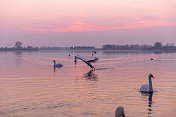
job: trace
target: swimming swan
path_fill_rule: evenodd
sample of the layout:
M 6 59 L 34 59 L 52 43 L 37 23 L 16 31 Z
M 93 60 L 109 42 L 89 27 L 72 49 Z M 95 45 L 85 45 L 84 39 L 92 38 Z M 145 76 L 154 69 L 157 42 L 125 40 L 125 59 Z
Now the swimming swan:
M 117 107 L 115 114 L 115 117 L 125 117 L 125 115 L 124 108 L 122 107 Z
M 60 63 L 56 64 L 56 62 L 57 61 L 53 60 L 54 64 L 53 67 L 56 68 L 61 68 L 63 65 Z
M 149 84 L 142 84 L 141 88 L 140 89 L 141 92 L 148 93 L 152 93 L 153 91 L 152 82 L 151 78 L 153 78 L 155 77 L 151 74 L 149 74 L 148 79 L 149 80 Z

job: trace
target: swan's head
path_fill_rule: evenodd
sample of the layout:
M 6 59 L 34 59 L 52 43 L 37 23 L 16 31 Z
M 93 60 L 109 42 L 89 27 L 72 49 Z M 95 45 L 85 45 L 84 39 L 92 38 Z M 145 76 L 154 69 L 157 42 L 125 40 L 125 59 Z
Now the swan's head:
M 148 77 L 150 78 L 154 78 L 155 77 L 151 74 L 150 73 Z
M 124 108 L 122 107 L 117 107 L 115 114 L 115 117 L 125 117 L 125 115 Z
M 53 60 L 54 63 L 57 61 Z

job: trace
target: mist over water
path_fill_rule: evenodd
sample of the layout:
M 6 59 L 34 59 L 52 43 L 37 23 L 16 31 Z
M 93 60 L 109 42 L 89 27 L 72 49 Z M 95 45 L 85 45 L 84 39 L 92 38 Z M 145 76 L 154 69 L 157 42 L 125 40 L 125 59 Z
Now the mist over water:
M 74 60 L 74 56 L 78 54 L 88 59 L 93 59 L 91 51 L 77 51 L 73 52 L 67 51 L 40 51 L 38 52 L 0 52 L 0 101 L 0 117 L 114 117 L 116 106 L 124 106 L 126 117 L 160 117 L 164 116 L 173 117 L 176 115 L 176 95 L 175 91 L 176 87 L 176 53 L 149 53 L 122 51 L 99 51 L 94 55 L 100 59 L 92 65 L 98 70 L 92 71 L 86 64 L 79 60 L 75 67 Z M 152 79 L 153 87 L 155 92 L 151 95 L 147 94 L 143 94 L 138 91 L 143 83 L 148 83 L 148 76 L 151 72 L 156 79 Z M 56 60 L 56 63 L 62 63 L 63 67 L 54 71 L 53 66 L 53 60 Z M 153 57 L 153 61 L 149 60 Z M 71 56 L 69 57 L 69 52 Z

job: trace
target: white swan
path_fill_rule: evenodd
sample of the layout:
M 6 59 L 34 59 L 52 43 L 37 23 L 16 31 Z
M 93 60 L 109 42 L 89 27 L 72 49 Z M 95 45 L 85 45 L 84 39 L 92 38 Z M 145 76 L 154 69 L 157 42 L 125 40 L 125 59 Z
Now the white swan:
M 55 68 L 61 68 L 63 65 L 60 63 L 56 64 L 56 62 L 57 61 L 53 60 L 54 64 L 53 66 L 55 70 Z
M 125 117 L 125 115 L 124 108 L 122 107 L 117 107 L 115 114 L 115 117 Z
M 140 89 L 141 92 L 148 93 L 152 93 L 153 91 L 152 83 L 152 79 L 150 79 L 155 77 L 151 74 L 149 74 L 148 79 L 149 80 L 149 84 L 143 84 Z

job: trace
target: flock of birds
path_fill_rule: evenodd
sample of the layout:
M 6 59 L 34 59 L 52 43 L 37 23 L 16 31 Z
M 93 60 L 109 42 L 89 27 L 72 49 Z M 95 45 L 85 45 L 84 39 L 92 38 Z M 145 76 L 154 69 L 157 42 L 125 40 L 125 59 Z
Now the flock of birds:
M 148 78 L 149 83 L 145 84 L 142 84 L 140 90 L 141 93 L 153 93 L 152 78 L 154 78 L 154 77 L 151 73 L 150 75 L 149 73 Z M 96 57 L 95 58 L 90 60 L 86 60 L 86 59 L 79 55 L 76 55 L 74 61 L 76 65 L 77 59 L 83 60 L 82 61 L 87 64 L 91 69 L 92 67 L 92 70 L 95 70 L 95 67 L 90 63 L 94 63 L 100 59 Z M 124 108 L 122 107 L 117 107 L 115 114 L 115 117 L 125 117 L 125 115 Z M 55 70 L 55 68 L 60 68 L 64 66 L 60 63 L 57 63 L 57 65 L 55 60 L 53 60 L 54 64 L 53 66 Z M 94 51 L 92 51 L 92 56 L 95 54 L 97 53 Z M 154 60 L 152 57 L 150 60 Z M 69 55 L 70 57 L 70 54 Z

